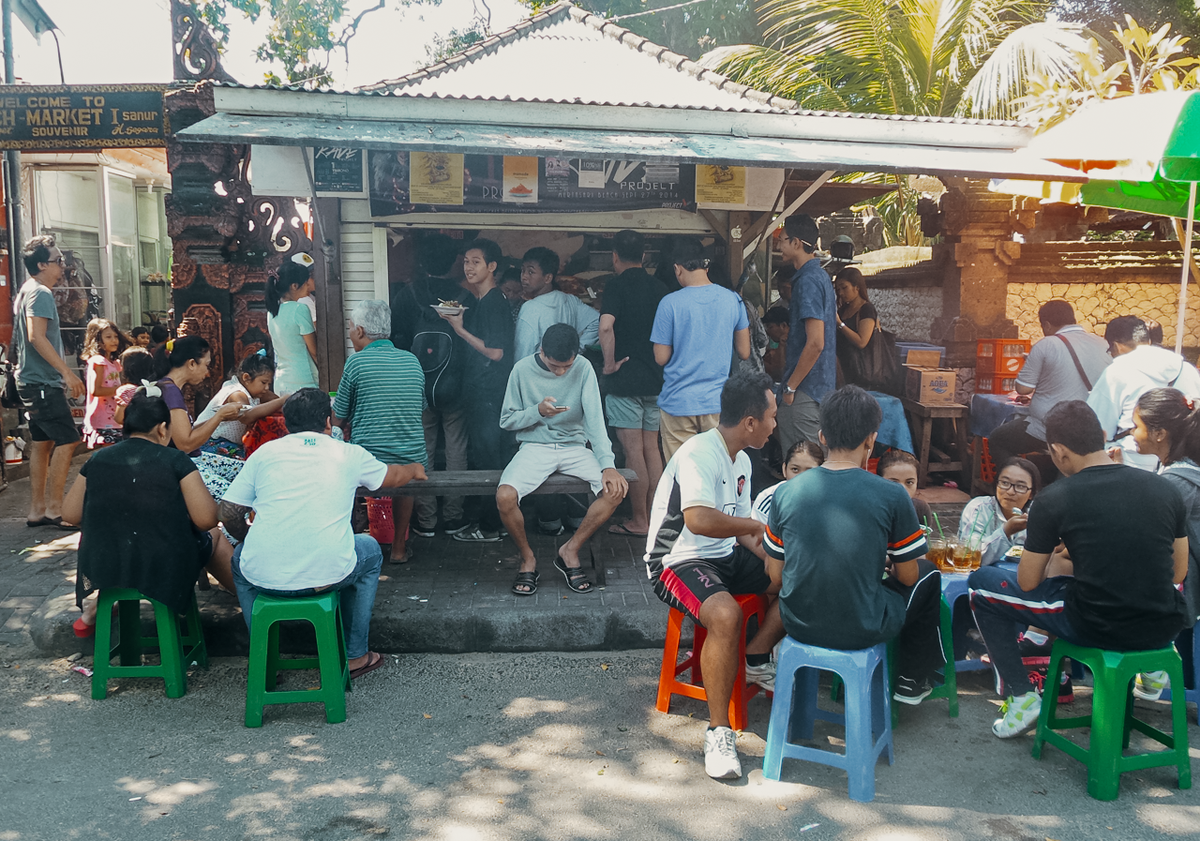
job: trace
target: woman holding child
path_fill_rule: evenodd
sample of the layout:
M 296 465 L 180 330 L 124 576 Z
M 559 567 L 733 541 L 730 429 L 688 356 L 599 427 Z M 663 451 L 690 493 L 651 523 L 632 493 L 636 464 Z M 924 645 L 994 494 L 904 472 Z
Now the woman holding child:
M 128 586 L 182 614 L 188 608 L 199 570 L 206 567 L 229 592 L 234 591 L 230 562 L 233 549 L 217 527 L 217 505 L 205 486 L 192 460 L 171 445 L 172 414 L 156 386 L 139 390 L 126 407 L 122 442 L 99 451 L 81 467 L 79 477 L 64 501 L 64 517 L 81 524 L 76 591 L 77 603 L 85 613 L 74 625 L 77 636 L 90 636 L 95 626 L 95 602 L 86 598 L 98 588 Z

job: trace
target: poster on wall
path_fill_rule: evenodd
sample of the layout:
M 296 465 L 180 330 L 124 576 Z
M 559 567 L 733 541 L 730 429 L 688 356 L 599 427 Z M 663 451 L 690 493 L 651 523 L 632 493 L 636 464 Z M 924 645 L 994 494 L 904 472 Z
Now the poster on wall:
M 538 200 L 539 170 L 537 157 L 519 157 L 505 156 L 503 160 L 503 172 L 502 201 L 508 203 L 536 205 Z
M 695 195 L 697 203 L 724 204 L 746 204 L 746 167 L 715 165 L 697 165 L 696 170 L 696 180 Z
M 315 147 L 312 152 L 313 176 L 315 188 L 318 194 L 342 195 L 351 194 L 362 194 L 364 190 L 363 168 L 365 150 L 336 147 Z
M 414 204 L 430 204 L 456 206 L 464 204 L 464 191 L 465 181 L 464 156 L 460 154 L 436 152 L 414 152 L 410 155 L 409 178 L 409 197 Z
M 375 217 L 442 211 L 500 213 L 552 212 L 561 213 L 659 208 L 695 209 L 695 167 L 691 165 L 659 164 L 636 161 L 582 161 L 578 159 L 370 151 L 368 155 L 371 213 Z M 458 190 L 444 187 L 452 181 L 453 159 L 457 159 Z M 430 158 L 436 159 L 434 168 L 429 165 Z

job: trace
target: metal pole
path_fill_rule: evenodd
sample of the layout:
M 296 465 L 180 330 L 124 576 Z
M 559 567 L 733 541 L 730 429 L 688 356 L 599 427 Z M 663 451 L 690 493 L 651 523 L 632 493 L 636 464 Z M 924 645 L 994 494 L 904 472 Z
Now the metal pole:
M 1183 246 L 1183 266 L 1178 308 L 1176 344 L 1176 353 L 1182 353 L 1190 265 L 1194 226 L 1195 206 L 1197 198 L 1197 181 L 1190 182 L 1188 206 L 1188 215 Z
M 9 243 L 10 289 L 18 289 L 23 282 L 20 229 L 20 152 L 15 150 L 6 150 L 4 154 L 3 164 L 5 212 Z M 12 86 L 15 82 L 12 30 L 12 0 L 0 0 L 0 28 L 4 61 L 4 83 Z

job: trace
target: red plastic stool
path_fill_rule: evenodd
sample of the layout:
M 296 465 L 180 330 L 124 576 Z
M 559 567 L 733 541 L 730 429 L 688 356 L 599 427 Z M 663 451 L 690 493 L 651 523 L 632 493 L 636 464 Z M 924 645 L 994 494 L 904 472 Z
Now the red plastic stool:
M 671 608 L 669 614 L 656 706 L 657 711 L 669 713 L 671 695 L 679 695 L 707 702 L 700 665 L 700 655 L 707 633 L 703 627 L 696 623 L 692 651 L 683 661 L 679 661 L 679 646 L 684 615 L 681 611 Z M 743 730 L 747 722 L 747 702 L 761 690 L 757 684 L 747 685 L 745 679 L 745 652 L 746 642 L 744 632 L 739 639 L 738 668 L 730 704 L 730 719 L 733 730 Z M 753 617 L 757 618 L 760 628 L 765 619 L 766 598 L 757 594 L 735 595 L 744 617 L 744 625 Z M 691 683 L 677 680 L 680 673 L 691 670 Z

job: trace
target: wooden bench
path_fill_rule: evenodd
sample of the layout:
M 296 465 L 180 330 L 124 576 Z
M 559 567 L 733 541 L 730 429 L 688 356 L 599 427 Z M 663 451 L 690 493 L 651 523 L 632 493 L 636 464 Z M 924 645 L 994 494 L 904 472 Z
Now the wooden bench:
M 918 461 L 918 488 L 925 488 L 928 484 L 930 473 L 938 472 L 958 473 L 959 488 L 969 491 L 971 487 L 971 467 L 967 454 L 967 406 L 953 403 L 923 404 L 902 396 L 901 401 L 906 411 L 912 432 Z M 953 443 L 957 451 L 957 460 L 952 459 L 950 455 L 932 444 L 932 428 L 934 420 L 948 420 L 953 426 Z
M 464 471 L 430 471 L 428 480 L 412 482 L 398 488 L 387 488 L 371 491 L 360 487 L 356 494 L 361 497 L 429 496 L 486 496 L 495 494 L 503 470 L 468 470 Z M 555 472 L 532 494 L 565 494 L 590 493 L 591 487 L 587 481 Z M 595 554 L 590 540 L 587 546 L 598 585 L 606 585 L 606 569 L 603 563 L 597 565 Z M 619 473 L 630 483 L 636 481 L 636 473 L 629 469 L 619 469 Z

